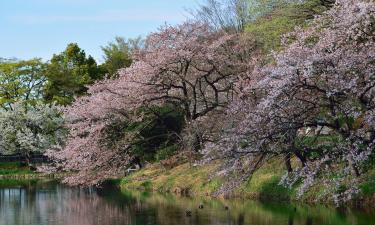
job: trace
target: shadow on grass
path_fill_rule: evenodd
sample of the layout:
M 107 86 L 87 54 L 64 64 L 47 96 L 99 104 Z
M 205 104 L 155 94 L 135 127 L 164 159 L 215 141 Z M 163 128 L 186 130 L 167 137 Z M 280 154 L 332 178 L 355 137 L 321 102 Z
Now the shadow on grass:
M 269 180 L 264 182 L 261 186 L 259 192 L 259 199 L 262 201 L 271 200 L 288 201 L 288 203 L 291 199 L 291 190 L 288 189 L 278 184 L 280 180 L 279 177 L 274 177 Z

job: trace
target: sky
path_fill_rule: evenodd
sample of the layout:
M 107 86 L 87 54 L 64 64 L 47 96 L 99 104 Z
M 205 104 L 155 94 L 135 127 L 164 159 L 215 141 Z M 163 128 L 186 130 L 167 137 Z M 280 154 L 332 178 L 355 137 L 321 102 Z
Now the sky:
M 145 36 L 149 33 L 157 30 L 157 28 L 166 23 L 171 24 L 176 24 L 184 21 L 190 15 L 185 9 L 196 8 L 200 0 L 0 0 L 0 57 L 5 58 L 9 58 L 28 59 L 36 57 L 46 60 L 50 59 L 54 53 L 58 53 L 64 50 L 68 43 L 78 43 L 79 46 L 99 61 L 102 60 L 102 53 L 100 47 L 105 45 L 117 36 L 121 36 L 127 38 L 134 38 L 140 35 Z

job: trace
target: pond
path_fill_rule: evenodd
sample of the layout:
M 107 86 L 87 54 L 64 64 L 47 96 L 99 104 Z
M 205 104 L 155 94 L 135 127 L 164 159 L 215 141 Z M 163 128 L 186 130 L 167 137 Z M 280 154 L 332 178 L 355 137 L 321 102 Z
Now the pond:
M 113 188 L 100 190 L 79 188 L 72 188 L 53 182 L 25 182 L 19 187 L 6 187 L 0 186 L 0 225 L 160 225 L 263 225 L 344 225 L 348 224 L 363 225 L 375 225 L 375 212 L 370 212 L 351 210 L 338 210 L 329 207 L 270 203 L 264 203 L 253 201 L 232 200 L 228 201 L 208 199 L 178 197 L 173 195 L 166 195 L 136 192 L 121 191 Z M 198 207 L 202 204 L 203 208 Z

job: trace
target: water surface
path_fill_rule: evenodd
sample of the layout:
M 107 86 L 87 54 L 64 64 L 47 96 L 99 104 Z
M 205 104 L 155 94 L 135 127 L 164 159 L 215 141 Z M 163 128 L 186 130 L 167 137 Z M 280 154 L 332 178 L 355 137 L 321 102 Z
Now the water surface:
M 136 192 L 121 191 L 113 189 L 97 190 L 93 189 L 71 188 L 52 182 L 33 182 L 17 187 L 0 187 L 0 225 L 352 225 L 375 225 L 375 213 L 358 210 L 338 210 L 329 207 L 270 203 L 262 203 L 254 201 L 242 201 L 238 200 L 224 201 L 208 199 L 184 198 L 174 196 Z M 203 209 L 199 209 L 199 204 L 203 204 Z

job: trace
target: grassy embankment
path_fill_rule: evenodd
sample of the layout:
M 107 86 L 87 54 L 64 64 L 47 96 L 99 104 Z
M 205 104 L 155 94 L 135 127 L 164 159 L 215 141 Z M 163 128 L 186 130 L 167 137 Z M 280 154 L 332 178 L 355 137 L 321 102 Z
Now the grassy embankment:
M 160 164 L 153 164 L 122 179 L 120 185 L 122 189 L 132 189 L 180 194 L 186 194 L 194 196 L 212 196 L 226 181 L 222 178 L 215 176 L 215 172 L 220 164 L 219 161 L 208 165 L 198 166 L 192 166 L 188 163 L 184 163 L 171 169 L 166 169 Z M 297 200 L 297 187 L 292 189 L 288 189 L 278 184 L 281 177 L 286 171 L 282 159 L 275 159 L 263 165 L 259 170 L 258 169 L 248 181 L 244 183 L 235 190 L 231 197 L 251 199 L 286 201 L 293 201 L 312 202 L 313 199 L 319 199 L 324 203 L 332 203 L 332 199 L 327 198 L 324 194 L 325 188 L 318 181 L 303 198 Z M 361 194 L 358 199 L 363 204 L 375 206 L 375 167 L 373 166 L 361 179 Z

